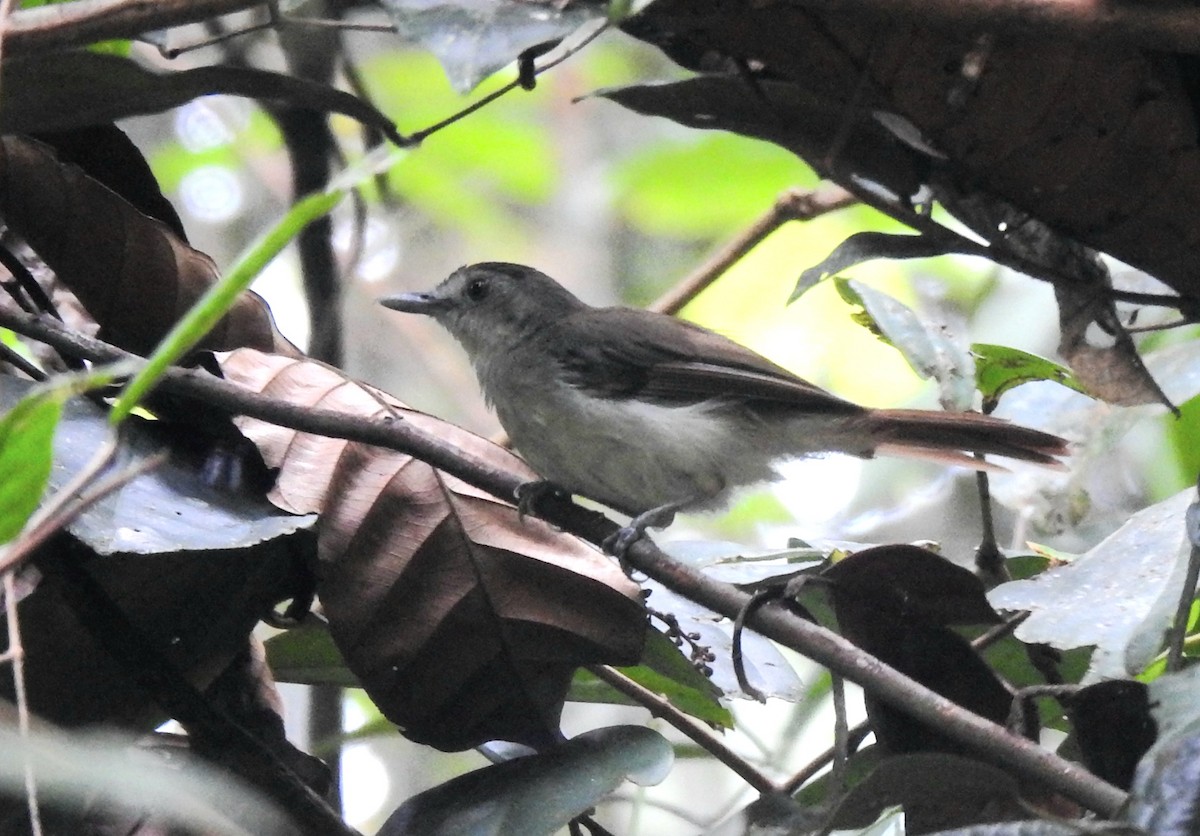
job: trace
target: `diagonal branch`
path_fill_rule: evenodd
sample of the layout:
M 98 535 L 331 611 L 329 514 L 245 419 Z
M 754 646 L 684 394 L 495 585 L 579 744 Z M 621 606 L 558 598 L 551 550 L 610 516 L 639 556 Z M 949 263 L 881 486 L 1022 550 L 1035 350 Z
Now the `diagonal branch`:
M 1126 800 L 1126 794 L 1083 769 L 979 716 L 919 684 L 829 630 L 810 623 L 774 604 L 758 608 L 746 621 L 749 627 L 840 674 L 888 703 L 976 750 L 983 758 L 1032 779 L 1104 815 L 1113 817 Z M 480 462 L 404 421 L 382 421 L 292 405 L 252 392 L 199 371 L 173 368 L 162 378 L 161 388 L 203 401 L 208 407 L 256 418 L 302 431 L 363 442 L 405 452 L 496 496 L 509 500 L 524 477 Z M 750 603 L 750 593 L 716 580 L 663 554 L 647 537 L 634 544 L 627 553 L 627 563 L 674 591 L 732 620 Z M 49 319 L 0 311 L 0 325 L 97 363 L 134 357 L 106 343 L 68 331 Z M 570 503 L 549 503 L 544 517 L 553 524 L 597 544 L 617 531 L 617 524 L 595 512 Z

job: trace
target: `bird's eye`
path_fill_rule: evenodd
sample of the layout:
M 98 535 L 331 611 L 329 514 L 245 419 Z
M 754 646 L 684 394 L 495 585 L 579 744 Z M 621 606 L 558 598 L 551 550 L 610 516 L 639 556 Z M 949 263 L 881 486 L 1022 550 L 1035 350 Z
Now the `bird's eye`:
M 488 295 L 489 289 L 489 283 L 487 279 L 481 278 L 477 278 L 470 281 L 466 288 L 466 294 L 469 299 L 473 301 L 480 301 Z

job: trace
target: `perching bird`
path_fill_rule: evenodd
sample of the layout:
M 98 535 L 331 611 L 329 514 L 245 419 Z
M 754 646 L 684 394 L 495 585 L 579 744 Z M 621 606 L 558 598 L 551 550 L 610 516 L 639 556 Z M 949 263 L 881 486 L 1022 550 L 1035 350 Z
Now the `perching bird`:
M 597 308 L 587 305 L 551 278 L 530 267 L 503 263 L 482 263 L 460 268 L 431 292 L 398 294 L 381 300 L 390 309 L 433 316 L 465 347 L 484 393 L 517 450 L 543 479 L 555 488 L 595 500 L 635 517 L 609 546 L 620 554 L 649 527 L 669 524 L 677 510 L 706 510 L 723 505 L 735 488 L 774 479 L 776 461 L 823 452 L 841 452 L 868 459 L 877 454 L 912 456 L 977 469 L 989 468 L 970 453 L 992 454 L 1054 466 L 1068 449 L 1064 439 L 981 414 L 865 408 L 842 399 L 802 379 L 747 348 L 702 327 L 662 314 L 620 307 Z

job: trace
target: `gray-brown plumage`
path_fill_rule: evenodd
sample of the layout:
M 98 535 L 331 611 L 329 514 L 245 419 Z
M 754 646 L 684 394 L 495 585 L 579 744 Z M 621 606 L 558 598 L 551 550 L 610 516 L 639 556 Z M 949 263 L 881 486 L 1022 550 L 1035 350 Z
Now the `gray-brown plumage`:
M 432 315 L 465 347 L 485 394 L 515 446 L 543 478 L 561 488 L 641 517 L 633 525 L 661 524 L 676 510 L 719 507 L 734 488 L 775 478 L 774 461 L 823 452 L 840 452 L 866 458 L 879 454 L 914 456 L 978 469 L 992 467 L 972 457 L 977 452 L 1055 466 L 1068 449 L 1061 438 L 975 413 L 867 409 L 835 396 L 719 334 L 666 315 L 625 308 L 591 308 L 543 273 L 518 264 L 486 263 L 460 268 L 432 292 L 398 295 L 381 301 L 391 309 Z

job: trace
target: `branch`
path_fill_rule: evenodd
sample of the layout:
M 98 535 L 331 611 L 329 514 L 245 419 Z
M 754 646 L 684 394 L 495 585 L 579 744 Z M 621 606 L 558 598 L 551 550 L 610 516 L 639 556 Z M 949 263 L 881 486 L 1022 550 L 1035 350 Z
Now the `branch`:
M 652 716 L 660 718 L 678 730 L 739 776 L 760 793 L 775 793 L 779 790 L 770 779 L 724 743 L 722 739 L 710 729 L 678 709 L 665 698 L 642 686 L 611 666 L 588 666 L 589 671 L 598 678 L 651 712 Z
M 810 191 L 790 189 L 782 193 L 768 211 L 716 253 L 702 266 L 667 291 L 648 308 L 659 313 L 675 314 L 724 274 L 737 262 L 780 227 L 791 221 L 807 221 L 859 202 L 855 196 L 840 186 L 827 184 Z
M 1126 799 L 1126 794 L 1083 769 L 975 714 L 919 684 L 834 633 L 806 621 L 773 604 L 759 608 L 746 619 L 749 627 L 838 673 L 893 706 L 971 747 L 986 759 L 1034 780 L 1106 816 L 1114 816 Z M 372 444 L 407 453 L 498 497 L 511 499 L 524 477 L 485 464 L 404 421 L 382 421 L 284 403 L 197 371 L 172 368 L 160 384 L 165 390 L 204 401 L 211 408 L 253 417 L 293 429 Z M 626 562 L 674 591 L 732 620 L 750 603 L 750 594 L 730 584 L 717 581 L 666 556 L 646 537 L 629 548 Z M 102 342 L 68 331 L 52 320 L 0 310 L 0 325 L 91 361 L 133 360 L 133 355 Z M 553 503 L 543 516 L 550 523 L 597 544 L 618 530 L 617 524 L 597 513 L 571 503 Z
M 68 49 L 107 39 L 130 39 L 150 30 L 162 29 L 200 21 L 264 5 L 262 0 L 76 0 L 67 3 L 55 4 L 17 11 L 8 19 L 4 37 L 4 49 L 7 56 L 43 50 Z

